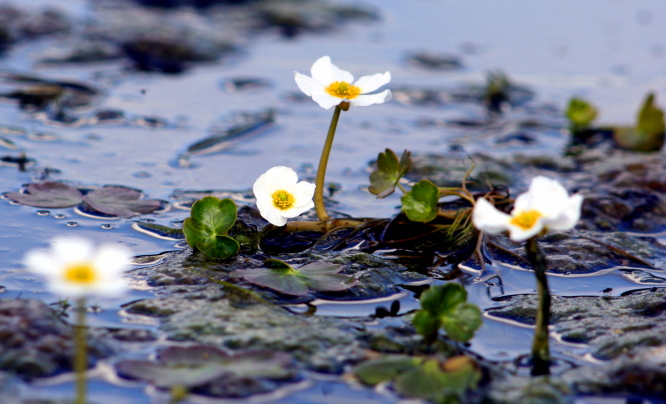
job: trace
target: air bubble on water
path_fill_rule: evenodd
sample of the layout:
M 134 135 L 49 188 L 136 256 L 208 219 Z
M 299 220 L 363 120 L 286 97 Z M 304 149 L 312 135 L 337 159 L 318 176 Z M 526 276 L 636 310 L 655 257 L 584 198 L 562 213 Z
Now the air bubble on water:
M 113 229 L 113 225 L 109 224 L 102 224 L 100 227 L 103 229 Z
M 55 218 L 58 219 L 63 219 L 67 216 L 64 214 L 56 214 L 52 216 Z
M 80 225 L 76 222 L 68 222 L 67 225 L 69 227 L 76 227 Z
M 39 210 L 35 213 L 37 213 L 37 215 L 42 216 L 46 216 L 50 214 L 50 211 L 48 210 Z

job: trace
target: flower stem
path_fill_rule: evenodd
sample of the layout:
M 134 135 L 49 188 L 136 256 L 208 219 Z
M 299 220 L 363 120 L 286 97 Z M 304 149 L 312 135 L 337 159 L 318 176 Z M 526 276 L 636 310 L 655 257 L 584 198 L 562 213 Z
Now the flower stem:
M 326 211 L 324 204 L 324 186 L 325 174 L 330 153 L 335 133 L 341 110 L 340 106 L 336 106 L 334 111 L 323 150 L 321 155 L 317 173 L 315 185 L 316 185 L 314 197 L 315 209 L 319 220 L 321 221 L 330 219 Z
M 86 404 L 86 388 L 87 352 L 85 320 L 86 312 L 86 307 L 85 298 L 81 297 L 77 302 L 76 307 L 76 323 L 74 327 L 75 331 L 75 347 L 74 370 L 76 374 L 76 395 L 75 404 Z
M 549 335 L 548 331 L 551 300 L 546 273 L 546 261 L 544 255 L 538 246 L 536 237 L 531 237 L 526 244 L 526 251 L 528 259 L 532 265 L 536 276 L 538 296 L 538 303 L 535 332 L 532 348 L 532 368 L 531 372 L 532 376 L 546 375 L 550 374 L 550 364 Z

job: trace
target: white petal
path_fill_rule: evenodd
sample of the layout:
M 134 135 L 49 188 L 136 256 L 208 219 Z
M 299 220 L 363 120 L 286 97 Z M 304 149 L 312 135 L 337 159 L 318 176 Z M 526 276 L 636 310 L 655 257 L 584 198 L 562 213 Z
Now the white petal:
M 124 279 L 120 277 L 112 279 L 106 280 L 105 279 L 103 285 L 101 282 L 91 286 L 90 290 L 91 294 L 98 296 L 106 296 L 111 297 L 122 296 L 127 290 L 128 286 Z
M 40 251 L 33 250 L 27 253 L 24 259 L 24 265 L 27 266 L 30 271 L 46 275 L 52 275 L 57 274 L 62 271 L 62 264 L 50 254 Z
M 384 73 L 378 73 L 371 76 L 364 76 L 358 79 L 353 85 L 359 87 L 362 95 L 376 90 L 382 86 L 386 84 L 391 80 L 391 76 L 389 72 Z
M 54 279 L 49 281 L 47 285 L 49 290 L 53 293 L 63 298 L 67 298 L 74 299 L 81 297 L 85 297 L 91 294 L 89 288 L 74 284 L 70 282 L 66 282 L 61 279 L 57 280 Z
M 94 268 L 98 271 L 99 275 L 109 279 L 120 278 L 123 271 L 125 271 L 129 266 L 129 262 L 131 255 L 127 249 L 118 245 L 106 244 L 99 247 L 97 253 L 94 258 L 93 263 Z
M 314 91 L 322 91 L 326 86 L 310 77 L 299 73 L 294 71 L 295 75 L 295 80 L 300 90 L 307 95 L 311 96 Z
M 296 172 L 291 168 L 283 166 L 278 166 L 270 169 L 260 176 L 255 182 L 253 186 L 253 190 L 255 197 L 260 198 L 260 195 L 266 195 L 271 196 L 275 191 L 292 187 L 298 180 Z
M 490 202 L 483 198 L 479 198 L 476 202 L 473 212 L 472 220 L 475 226 L 479 230 L 494 234 L 503 232 L 509 229 L 509 224 L 510 216 L 496 209 Z
M 539 176 L 532 179 L 528 192 L 530 195 L 532 209 L 539 211 L 542 215 L 544 219 L 553 219 L 559 217 L 561 212 L 568 200 L 569 196 L 567 191 L 559 182 L 543 176 Z
M 386 90 L 376 94 L 360 95 L 350 101 L 351 106 L 366 106 L 374 104 L 380 104 L 385 102 L 391 99 L 392 95 L 390 90 Z
M 559 217 L 554 220 L 544 221 L 545 226 L 554 230 L 568 230 L 575 227 L 580 218 L 581 212 L 581 206 L 584 198 L 580 195 L 576 194 L 576 195 L 571 196 L 563 207 Z
M 325 109 L 329 109 L 340 104 L 344 99 L 332 96 L 326 92 L 322 91 L 315 91 L 312 95 L 313 100 L 318 103 L 321 107 Z
M 331 63 L 330 65 L 331 73 L 333 79 L 332 83 L 337 81 L 341 82 L 345 82 L 349 84 L 353 83 L 354 79 L 353 75 L 350 72 L 340 69 L 335 65 Z
M 314 207 L 314 202 L 311 200 L 304 205 L 302 206 L 293 206 L 288 209 L 284 210 L 281 211 L 281 215 L 286 218 L 293 218 L 298 216 Z
M 325 85 L 326 86 L 336 81 L 344 81 L 351 84 L 353 81 L 353 75 L 350 73 L 342 70 L 331 63 L 330 57 L 324 56 L 316 61 L 311 68 L 311 75 L 314 80 Z
M 509 223 L 508 229 L 510 233 L 509 236 L 511 240 L 518 242 L 526 240 L 539 234 L 543 229 L 544 225 L 542 220 L 538 220 L 530 229 L 525 229 L 519 226 L 513 225 Z
M 63 263 L 80 262 L 84 262 L 90 259 L 94 250 L 94 244 L 89 240 L 84 238 L 68 236 L 68 237 L 61 236 L 53 239 L 53 243 L 52 250 L 55 256 L 57 256 Z
M 301 181 L 294 186 L 291 190 L 295 199 L 294 205 L 297 207 L 301 207 L 306 205 L 312 202 L 316 186 L 316 185 L 305 181 Z
M 283 226 L 287 223 L 287 219 L 282 214 L 282 210 L 275 208 L 273 208 L 261 213 L 264 218 L 270 223 L 276 226 Z

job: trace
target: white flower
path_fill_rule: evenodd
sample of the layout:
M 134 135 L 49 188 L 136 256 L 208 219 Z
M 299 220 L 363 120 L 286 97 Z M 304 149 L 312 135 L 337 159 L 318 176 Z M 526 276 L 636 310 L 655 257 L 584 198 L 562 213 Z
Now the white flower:
M 290 167 L 278 166 L 270 169 L 259 177 L 254 184 L 253 190 L 260 213 L 267 221 L 276 226 L 282 226 L 286 224 L 288 218 L 293 218 L 314 207 L 313 197 L 315 189 L 315 185 L 304 181 L 298 182 L 297 174 Z
M 524 241 L 549 229 L 556 230 L 567 230 L 573 228 L 579 220 L 583 198 L 580 194 L 569 196 L 565 188 L 556 181 L 539 175 L 533 179 L 527 192 L 518 196 L 515 201 L 513 210 L 510 215 L 499 211 L 489 202 L 481 197 L 476 203 L 473 214 L 474 225 L 480 230 L 490 233 L 498 233 L 509 230 L 510 238 L 515 241 Z
M 299 88 L 322 107 L 328 109 L 339 104 L 344 101 L 348 101 L 353 106 L 364 106 L 383 103 L 391 99 L 391 90 L 385 90 L 381 93 L 367 94 L 388 83 L 391 77 L 389 72 L 375 74 L 371 76 L 363 76 L 355 82 L 352 74 L 339 68 L 331 63 L 330 56 L 324 56 L 317 60 L 311 68 L 311 77 L 295 72 L 295 80 Z
M 28 252 L 24 260 L 25 265 L 32 271 L 43 275 L 47 278 L 49 290 L 62 296 L 77 298 L 93 295 L 100 296 L 116 296 L 122 293 L 126 288 L 126 284 L 122 277 L 122 272 L 127 268 L 131 255 L 128 250 L 119 246 L 110 244 L 102 245 L 96 248 L 91 241 L 77 237 L 58 237 L 53 240 L 51 251 L 47 252 L 35 250 Z

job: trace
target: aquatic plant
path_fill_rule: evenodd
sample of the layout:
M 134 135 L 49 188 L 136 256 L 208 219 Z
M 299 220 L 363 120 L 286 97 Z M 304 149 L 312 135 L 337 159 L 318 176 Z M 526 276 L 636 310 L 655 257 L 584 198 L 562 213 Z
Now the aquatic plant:
M 288 218 L 293 218 L 298 216 L 311 208 L 315 205 L 312 199 L 316 189 L 315 185 L 304 181 L 298 182 L 298 177 L 294 170 L 288 167 L 278 166 L 270 169 L 259 177 L 253 185 L 253 191 L 256 198 L 257 207 L 264 218 L 273 225 L 282 226 L 286 224 Z
M 636 125 L 633 127 L 620 127 L 614 128 L 613 137 L 617 145 L 624 149 L 643 152 L 652 152 L 661 150 L 663 146 L 666 133 L 666 124 L 664 118 L 664 112 L 655 105 L 655 97 L 654 93 L 648 93 L 637 115 Z
M 325 173 L 341 110 L 346 111 L 352 106 L 365 106 L 383 103 L 391 99 L 391 91 L 387 90 L 374 94 L 368 94 L 389 82 L 391 78 L 390 72 L 380 73 L 369 76 L 364 76 L 355 81 L 352 74 L 339 68 L 332 63 L 329 56 L 325 56 L 318 59 L 311 68 L 311 77 L 295 72 L 295 80 L 300 90 L 309 96 L 322 107 L 326 109 L 335 108 L 318 167 L 314 200 L 315 208 L 320 221 L 329 219 L 324 204 L 323 196 Z
M 550 360 L 548 333 L 550 310 L 550 296 L 546 272 L 546 260 L 537 243 L 537 236 L 545 234 L 550 230 L 570 230 L 579 221 L 583 197 L 577 194 L 570 196 L 564 187 L 554 180 L 539 176 L 532 179 L 528 192 L 520 195 L 516 198 L 513 209 L 510 215 L 496 209 L 494 205 L 484 198 L 478 200 L 473 213 L 473 223 L 479 230 L 493 234 L 508 231 L 512 241 L 527 241 L 526 248 L 527 256 L 535 271 L 539 300 L 534 338 L 532 348 L 532 375 L 540 375 L 549 374 Z
M 183 231 L 189 246 L 204 253 L 208 257 L 214 259 L 226 259 L 236 254 L 240 247 L 239 242 L 227 234 L 236 221 L 237 217 L 237 207 L 234 201 L 227 198 L 222 200 L 212 196 L 207 196 L 194 203 L 191 209 L 191 216 L 186 219 L 183 224 Z
M 51 251 L 47 253 L 36 250 L 28 252 L 25 258 L 25 265 L 32 271 L 46 277 L 47 281 L 47 287 L 54 293 L 76 299 L 76 312 L 75 339 L 76 349 L 74 361 L 74 368 L 76 375 L 76 404 L 86 404 L 86 384 L 87 354 L 85 322 L 86 308 L 86 298 L 92 296 L 116 296 L 122 293 L 126 288 L 126 284 L 122 277 L 122 273 L 127 267 L 131 256 L 128 250 L 117 245 L 107 244 L 95 248 L 92 242 L 86 239 L 74 237 L 59 237 L 54 239 Z
M 574 136 L 581 131 L 587 130 L 590 128 L 590 124 L 597 118 L 598 112 L 594 105 L 583 99 L 576 97 L 570 99 L 565 115 L 569 121 L 569 128 Z

